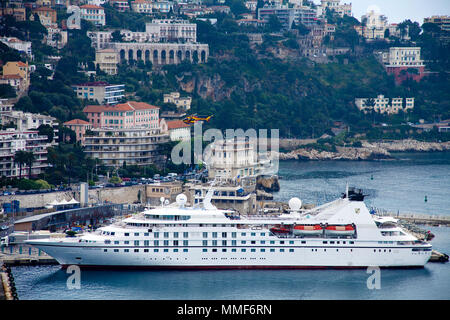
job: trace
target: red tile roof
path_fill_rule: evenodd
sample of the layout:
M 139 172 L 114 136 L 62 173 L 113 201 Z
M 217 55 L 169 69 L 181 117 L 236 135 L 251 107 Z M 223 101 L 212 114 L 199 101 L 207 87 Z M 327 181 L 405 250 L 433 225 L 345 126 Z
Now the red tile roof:
M 99 9 L 104 10 L 104 8 L 99 6 L 86 4 L 86 5 L 81 6 L 80 8 L 85 9 Z
M 175 120 L 171 121 L 167 121 L 168 128 L 169 130 L 172 129 L 182 128 L 189 127 L 189 125 L 184 123 L 182 120 Z
M 84 112 L 98 113 L 108 111 L 127 111 L 140 110 L 155 109 L 159 109 L 159 107 L 142 102 L 130 101 L 122 104 L 112 105 L 89 105 L 84 108 L 83 111 Z
M 86 121 L 79 119 L 74 119 L 66 122 L 64 122 L 64 125 L 90 125 L 90 123 Z

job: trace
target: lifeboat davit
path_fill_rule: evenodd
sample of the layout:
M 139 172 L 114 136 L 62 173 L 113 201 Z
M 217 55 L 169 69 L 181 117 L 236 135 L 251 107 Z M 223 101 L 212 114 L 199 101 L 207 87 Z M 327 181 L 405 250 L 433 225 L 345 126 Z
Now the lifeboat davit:
M 353 225 L 349 224 L 347 225 L 330 225 L 325 227 L 325 232 L 329 235 L 334 235 L 347 236 L 354 235 L 355 231 L 355 227 Z
M 294 235 L 319 235 L 323 233 L 323 227 L 319 224 L 315 224 L 317 225 L 298 225 L 294 226 L 293 231 Z
M 275 234 L 286 234 L 290 233 L 290 230 L 284 227 L 272 227 L 274 228 L 270 228 L 270 231 Z

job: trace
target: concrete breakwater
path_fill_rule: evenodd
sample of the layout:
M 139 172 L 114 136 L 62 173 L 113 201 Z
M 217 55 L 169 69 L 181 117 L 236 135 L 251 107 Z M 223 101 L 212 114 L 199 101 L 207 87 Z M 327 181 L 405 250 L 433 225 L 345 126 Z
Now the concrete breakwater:
M 303 147 L 284 153 L 278 153 L 279 160 L 370 160 L 389 159 L 393 158 L 391 152 L 421 152 L 444 151 L 450 150 L 450 141 L 438 143 L 439 142 L 425 142 L 409 139 L 405 140 L 400 140 L 376 142 L 372 142 L 362 141 L 361 147 L 347 147 L 337 146 L 335 151 L 324 151 L 315 149 L 311 147 Z

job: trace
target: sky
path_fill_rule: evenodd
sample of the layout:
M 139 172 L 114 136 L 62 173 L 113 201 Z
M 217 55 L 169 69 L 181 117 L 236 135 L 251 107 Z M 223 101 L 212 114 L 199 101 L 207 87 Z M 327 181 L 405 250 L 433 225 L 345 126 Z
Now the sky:
M 341 0 L 341 3 L 352 3 L 352 8 L 353 16 L 359 20 L 361 20 L 361 16 L 365 14 L 369 6 L 374 5 L 378 6 L 380 8 L 380 12 L 388 18 L 388 23 L 398 23 L 408 19 L 419 22 L 422 25 L 424 17 L 429 17 L 433 15 L 450 15 L 450 0 Z M 314 0 L 314 3 L 320 4 L 320 0 Z

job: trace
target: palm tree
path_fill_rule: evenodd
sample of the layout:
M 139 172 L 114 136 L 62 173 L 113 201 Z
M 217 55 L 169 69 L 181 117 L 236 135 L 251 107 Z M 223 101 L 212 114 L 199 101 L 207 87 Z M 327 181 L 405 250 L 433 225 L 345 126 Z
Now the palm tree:
M 26 151 L 19 150 L 18 152 L 17 150 L 14 156 L 14 163 L 19 165 L 19 181 L 22 177 L 21 175 L 22 171 L 22 166 L 25 164 L 27 164 L 27 158 L 28 156 Z
M 27 157 L 26 162 L 29 168 L 29 171 L 28 178 L 31 179 L 32 166 L 34 161 L 36 160 L 36 158 L 32 151 L 28 152 L 27 153 Z

